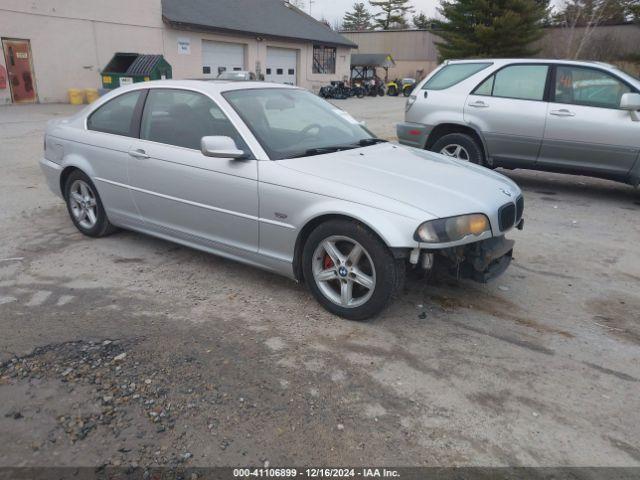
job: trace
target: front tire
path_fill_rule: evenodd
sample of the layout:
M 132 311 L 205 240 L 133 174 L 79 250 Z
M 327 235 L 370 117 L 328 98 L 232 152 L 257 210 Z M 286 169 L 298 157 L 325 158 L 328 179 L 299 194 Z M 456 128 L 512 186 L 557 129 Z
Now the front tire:
M 101 237 L 106 236 L 116 231 L 116 227 L 111 224 L 108 219 L 98 192 L 93 183 L 87 175 L 79 170 L 75 170 L 69 176 L 66 181 L 64 189 L 64 196 L 69 214 L 73 223 L 82 234 L 92 237 Z
M 484 157 L 482 148 L 472 136 L 462 133 L 451 133 L 441 137 L 435 142 L 431 148 L 432 151 L 448 156 L 480 165 L 484 165 Z
M 311 232 L 305 244 L 302 257 L 304 278 L 311 292 L 319 303 L 331 313 L 350 320 L 365 320 L 379 313 L 386 307 L 394 293 L 401 287 L 404 276 L 404 263 L 397 261 L 384 243 L 370 230 L 358 222 L 346 220 L 331 220 L 320 225 Z

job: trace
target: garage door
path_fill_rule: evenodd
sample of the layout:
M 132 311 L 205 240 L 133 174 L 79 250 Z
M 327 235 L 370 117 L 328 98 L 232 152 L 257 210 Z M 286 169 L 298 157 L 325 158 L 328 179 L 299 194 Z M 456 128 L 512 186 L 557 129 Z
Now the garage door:
M 245 46 L 241 44 L 203 40 L 202 45 L 202 52 L 203 76 L 215 78 L 223 71 L 244 70 L 245 60 Z
M 267 47 L 267 53 L 266 72 L 265 77 L 266 81 L 295 85 L 297 82 L 297 50 L 271 47 Z

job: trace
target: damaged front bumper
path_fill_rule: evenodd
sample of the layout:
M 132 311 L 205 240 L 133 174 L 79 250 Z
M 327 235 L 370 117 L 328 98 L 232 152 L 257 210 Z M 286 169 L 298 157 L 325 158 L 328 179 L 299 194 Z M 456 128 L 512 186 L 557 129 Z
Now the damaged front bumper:
M 511 261 L 515 242 L 500 236 L 469 244 L 437 251 L 436 263 L 445 268 L 449 273 L 457 278 L 468 278 L 483 283 L 499 276 L 506 270 Z

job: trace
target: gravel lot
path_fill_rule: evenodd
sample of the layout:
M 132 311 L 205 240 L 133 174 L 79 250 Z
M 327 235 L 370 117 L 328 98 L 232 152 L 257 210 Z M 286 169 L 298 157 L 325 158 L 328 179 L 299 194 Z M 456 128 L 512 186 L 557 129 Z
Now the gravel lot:
M 76 111 L 68 104 L 0 107 L 0 323 L 0 465 L 100 465 L 104 464 L 269 465 L 576 465 L 639 466 L 640 458 L 640 192 L 626 186 L 593 179 L 521 171 L 505 172 L 525 190 L 525 231 L 512 233 L 516 246 L 514 263 L 503 277 L 488 285 L 449 281 L 408 282 L 404 295 L 379 317 L 367 323 L 351 323 L 324 312 L 302 286 L 258 270 L 135 233 L 122 232 L 101 240 L 90 240 L 74 230 L 62 202 L 47 190 L 37 164 L 46 120 Z M 394 138 L 394 123 L 402 118 L 404 98 L 367 98 L 336 102 L 383 137 Z

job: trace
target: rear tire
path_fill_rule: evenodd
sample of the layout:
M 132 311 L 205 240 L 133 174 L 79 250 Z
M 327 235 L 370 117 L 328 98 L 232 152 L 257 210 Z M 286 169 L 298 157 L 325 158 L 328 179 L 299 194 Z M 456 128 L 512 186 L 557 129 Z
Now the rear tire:
M 396 96 L 398 95 L 397 88 L 393 86 L 392 86 L 388 88 L 387 93 L 388 96 Z
M 404 277 L 404 262 L 395 259 L 386 245 L 369 229 L 356 221 L 344 220 L 330 220 L 316 227 L 311 233 L 305 243 L 302 258 L 303 274 L 309 289 L 319 303 L 331 313 L 350 320 L 364 320 L 378 314 L 385 308 L 396 291 L 402 288 Z
M 69 176 L 66 181 L 64 188 L 64 197 L 67 205 L 67 209 L 72 221 L 76 227 L 82 234 L 92 237 L 101 237 L 109 235 L 118 229 L 110 223 L 103 206 L 101 199 L 95 186 L 91 180 L 86 174 L 79 170 L 75 170 Z
M 480 165 L 484 165 L 484 156 L 482 148 L 472 136 L 462 133 L 451 133 L 438 138 L 431 148 L 431 151 Z

